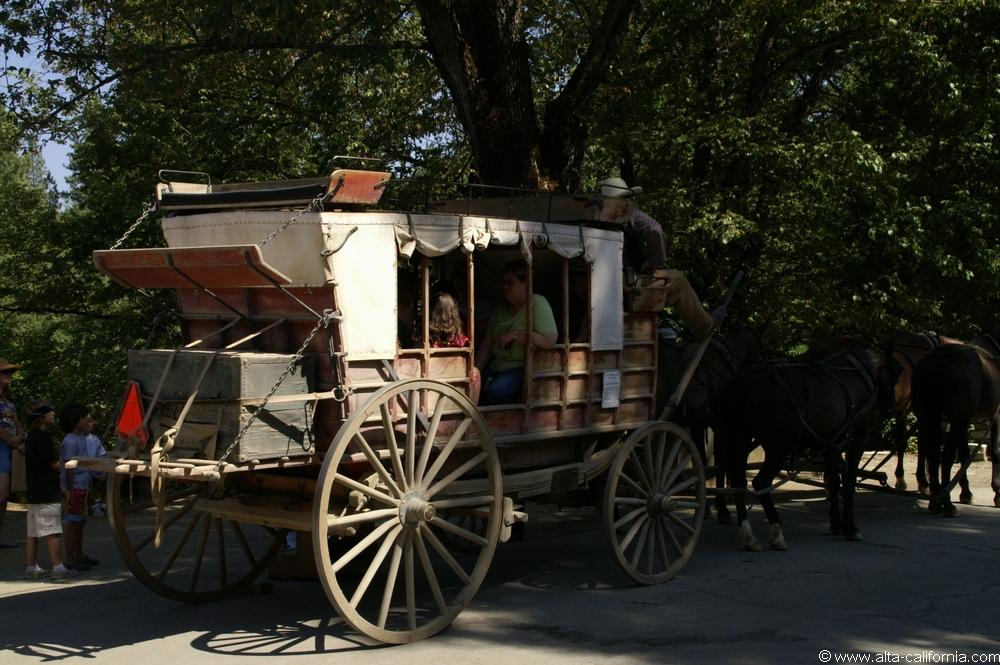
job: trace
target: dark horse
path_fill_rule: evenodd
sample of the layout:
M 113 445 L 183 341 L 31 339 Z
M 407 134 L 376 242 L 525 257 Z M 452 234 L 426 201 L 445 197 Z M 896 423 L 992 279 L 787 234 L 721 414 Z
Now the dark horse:
M 895 407 L 892 448 L 896 455 L 897 461 L 895 471 L 896 489 L 906 490 L 907 486 L 904 476 L 903 462 L 908 440 L 907 419 L 911 408 L 913 371 L 917 364 L 935 349 L 945 344 L 961 344 L 960 340 L 943 336 L 934 332 L 905 332 L 894 336 L 887 349 L 887 354 L 898 364 L 900 372 L 895 391 Z M 925 469 L 925 460 L 923 454 L 918 454 L 916 477 L 919 491 L 925 491 L 928 485 Z M 967 479 L 962 478 L 963 490 L 968 491 Z
M 762 361 L 769 355 L 758 330 L 744 326 L 738 326 L 726 333 L 715 335 L 709 344 L 679 404 L 671 415 L 671 421 L 690 429 L 692 438 L 700 449 L 703 463 L 707 465 L 706 432 L 709 427 L 713 404 L 724 388 L 748 366 Z M 697 345 L 693 343 L 679 345 L 671 341 L 663 340 L 660 345 L 658 360 L 658 374 L 656 414 L 661 413 L 683 371 L 695 354 Z M 721 519 L 728 516 L 725 506 L 725 496 L 716 495 L 716 504 Z M 722 488 L 724 481 L 721 466 L 718 470 L 717 486 Z
M 730 383 L 719 398 L 713 423 L 716 434 L 716 453 L 721 455 L 731 488 L 746 489 L 747 456 L 758 445 L 763 445 L 765 459 L 753 482 L 770 526 L 770 546 L 774 549 L 785 549 L 781 523 L 771 495 L 772 482 L 793 453 L 808 450 L 822 450 L 824 458 L 829 498 L 831 530 L 853 540 L 863 539 L 855 523 L 853 500 L 858 465 L 871 428 L 880 410 L 892 407 L 895 373 L 887 367 L 883 353 L 872 349 L 844 349 L 822 359 L 802 361 L 775 361 L 752 367 Z M 759 547 L 748 520 L 746 501 L 742 496 L 736 500 L 741 545 L 749 550 Z M 843 488 L 843 511 L 839 504 L 841 484 Z
M 958 513 L 950 498 L 951 468 L 957 456 L 963 466 L 969 455 L 967 440 L 969 427 L 973 422 L 988 423 L 991 436 L 990 452 L 993 463 L 994 504 L 1000 508 L 1000 454 L 998 450 L 997 413 L 1000 408 L 1000 346 L 995 335 L 979 335 L 965 344 L 946 344 L 932 351 L 914 368 L 912 407 L 917 418 L 918 434 L 918 451 L 927 456 L 931 499 L 930 511 L 956 517 Z M 964 503 L 971 502 L 971 493 L 965 483 L 960 499 Z M 948 434 L 942 443 L 942 421 L 949 424 Z M 959 479 L 965 477 L 964 468 Z

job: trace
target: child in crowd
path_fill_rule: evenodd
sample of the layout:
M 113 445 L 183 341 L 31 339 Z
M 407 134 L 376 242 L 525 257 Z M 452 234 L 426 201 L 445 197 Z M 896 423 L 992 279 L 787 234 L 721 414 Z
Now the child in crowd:
M 21 449 L 21 434 L 16 415 L 16 409 L 11 397 L 10 388 L 14 373 L 21 367 L 0 357 L 0 535 L 2 535 L 2 530 L 7 508 L 7 502 L 11 489 L 13 452 Z M 15 543 L 0 541 L 0 548 L 17 547 Z
M 78 572 L 63 565 L 60 555 L 61 513 L 60 463 L 58 453 L 53 443 L 52 435 L 47 431 L 56 419 L 53 407 L 43 401 L 36 400 L 29 403 L 26 411 L 28 431 L 25 446 L 27 481 L 27 566 L 24 573 L 25 578 L 36 578 L 49 575 L 37 562 L 38 541 L 44 540 L 52 563 L 51 578 L 56 579 L 75 577 Z
M 65 470 L 62 479 L 63 487 L 68 493 L 66 514 L 64 519 L 66 560 L 66 567 L 81 571 L 88 570 L 100 562 L 83 553 L 83 529 L 87 521 L 88 496 L 92 488 L 93 479 L 105 477 L 104 473 L 92 471 L 85 468 Z M 73 403 L 62 408 L 59 417 L 60 427 L 66 434 L 61 445 L 61 460 L 64 466 L 67 461 L 75 457 L 93 457 L 106 455 L 106 451 L 99 438 L 92 433 L 93 424 L 87 408 Z
M 458 306 L 453 296 L 446 292 L 440 292 L 435 296 L 429 318 L 429 335 L 431 346 L 435 348 L 461 348 L 469 345 L 469 338 L 464 332 Z M 471 375 L 471 399 L 474 405 L 478 402 L 481 385 L 479 369 L 473 367 Z

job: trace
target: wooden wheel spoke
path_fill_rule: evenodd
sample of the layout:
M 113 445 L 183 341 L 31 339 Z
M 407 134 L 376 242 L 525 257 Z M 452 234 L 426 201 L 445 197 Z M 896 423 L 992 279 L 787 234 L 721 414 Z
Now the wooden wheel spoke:
M 420 530 L 416 530 L 413 535 L 417 548 L 418 555 L 428 583 L 439 612 L 444 615 L 447 611 L 447 607 L 442 592 L 432 565 Z
M 666 533 L 669 537 L 671 543 L 679 554 L 683 554 L 684 550 L 682 546 L 673 532 L 666 520 L 661 517 L 661 524 L 662 528 Z
M 402 490 L 405 492 L 409 490 L 403 468 L 399 450 L 396 443 L 396 435 L 387 404 L 384 403 L 379 405 L 383 426 L 383 430 L 386 441 L 386 445 L 389 451 L 391 461 L 396 477 L 402 485 Z
M 408 627 L 411 631 L 417 628 L 416 617 L 415 581 L 414 558 L 414 537 L 412 533 L 408 533 L 406 539 L 404 546 L 404 572 Z
M 384 628 L 387 620 L 402 558 L 404 546 L 404 541 L 409 537 L 405 534 L 401 533 L 396 537 L 382 598 L 377 624 L 379 628 Z
M 197 552 L 195 556 L 189 591 L 193 593 L 196 588 L 205 551 L 210 531 L 211 523 L 211 518 L 206 515 L 203 524 L 202 532 L 199 540 Z
M 430 523 L 457 536 L 482 547 L 488 545 L 488 540 L 477 534 L 440 517 L 434 517 Z
M 641 443 L 643 450 L 643 456 L 645 464 L 645 469 L 649 472 L 650 488 L 657 488 L 657 469 L 654 464 L 652 447 L 653 443 L 652 440 L 647 440 Z
M 224 524 L 222 518 L 215 518 L 217 538 L 217 544 L 219 560 L 219 570 L 221 582 L 224 587 L 228 585 L 227 565 L 226 562 L 225 547 Z
M 252 567 L 255 567 L 258 563 L 248 542 L 239 525 L 239 522 L 233 520 L 229 520 L 229 524 L 235 535 L 248 561 Z
M 486 452 L 482 452 L 469 460 L 453 471 L 440 481 L 426 491 L 427 498 L 431 498 L 449 486 L 452 482 L 456 480 L 478 466 L 489 457 Z
M 616 520 L 613 526 L 616 531 L 621 528 L 626 524 L 644 514 L 647 514 L 647 509 L 644 501 L 643 505 L 639 508 L 634 509 L 627 513 L 623 516 Z
M 654 565 L 655 561 L 654 546 L 655 537 L 657 526 L 657 520 L 650 520 L 648 524 L 647 552 L 646 569 L 647 575 L 653 575 Z
M 696 530 L 695 527 L 689 524 L 685 521 L 673 513 L 667 513 L 667 517 L 672 521 L 676 523 L 690 534 L 694 534 Z
M 645 499 L 633 497 L 618 497 L 616 496 L 614 500 L 615 504 L 634 505 L 640 505 L 644 506 L 648 503 Z
M 431 502 L 436 509 L 447 509 L 460 507 L 479 506 L 488 506 L 494 504 L 494 497 L 490 495 L 480 495 L 478 496 L 464 497 L 456 498 L 442 499 Z
M 412 487 L 415 482 L 416 432 L 417 417 L 420 407 L 420 402 L 418 394 L 416 390 L 411 390 L 408 395 L 407 406 L 407 421 L 405 445 L 406 485 Z
M 377 572 L 388 555 L 403 528 L 397 523 L 394 528 L 384 539 L 382 544 L 376 553 L 349 602 L 352 607 L 356 609 L 358 605 L 367 591 Z
M 472 580 L 466 572 L 445 547 L 426 524 L 421 524 L 419 528 L 427 540 L 439 555 L 451 569 L 464 583 L 468 584 Z
M 164 520 L 164 532 L 181 519 L 193 508 L 195 502 L 192 500 L 177 510 Z M 155 537 L 155 530 L 133 546 L 133 550 L 137 553 L 147 546 Z
M 619 474 L 619 478 L 632 488 L 635 491 L 641 495 L 644 499 L 648 497 L 648 492 L 644 489 L 634 480 L 630 477 L 623 471 Z
M 656 459 L 653 466 L 654 472 L 654 481 L 659 486 L 662 479 L 663 470 L 666 432 L 662 432 L 657 436 Z
M 361 434 L 360 432 L 356 432 L 353 440 L 360 448 L 372 467 L 381 479 L 398 498 L 404 494 L 395 481 L 389 474 L 375 452 Z
M 649 514 L 643 514 L 641 519 L 637 520 L 619 543 L 620 550 L 624 553 L 637 534 L 639 530 L 649 518 Z
M 699 481 L 699 477 L 691 477 L 674 485 L 662 493 L 667 496 L 672 496 L 697 485 Z
M 669 559 L 666 543 L 663 536 L 663 530 L 666 528 L 659 519 L 655 523 L 656 529 L 655 533 L 656 535 L 657 545 L 660 556 L 663 561 L 663 569 L 666 570 L 670 567 L 670 557 Z
M 633 568 L 638 569 L 639 563 L 645 548 L 646 543 L 648 539 L 650 526 L 649 519 L 644 520 L 637 539 L 630 563 Z
M 649 490 L 653 489 L 653 486 L 645 471 L 642 466 L 642 464 L 638 457 L 634 448 L 629 454 L 628 459 L 638 473 L 640 482 Z
M 438 455 L 431 467 L 426 473 L 420 481 L 421 486 L 426 487 L 432 483 L 454 449 L 473 422 L 471 418 L 465 418 L 459 425 L 449 438 L 445 446 Z
M 164 564 L 156 575 L 156 579 L 163 580 L 169 571 L 175 561 L 183 549 L 198 523 L 204 516 L 207 520 L 207 515 L 199 512 L 189 524 Z
M 192 506 L 196 499 L 195 495 L 200 491 L 200 488 L 195 487 L 166 496 L 166 505 L 169 506 L 182 500 L 189 499 Z M 123 515 L 129 515 L 141 512 L 156 506 L 152 499 L 122 507 L 121 511 Z
M 668 479 L 668 473 L 676 458 L 680 450 L 682 443 L 682 439 L 675 439 L 669 453 L 658 467 L 658 474 L 659 478 L 658 487 L 669 485 L 672 481 Z M 663 436 L 665 440 L 666 432 L 663 432 Z
M 680 500 L 674 499 L 673 503 L 675 507 L 685 508 L 697 510 L 701 505 L 701 503 L 697 501 Z
M 388 520 L 375 529 L 347 552 L 337 559 L 332 565 L 332 572 L 335 574 L 348 564 L 355 558 L 369 547 L 377 540 L 382 537 L 394 527 L 399 527 L 399 523 Z
M 664 485 L 669 486 L 676 480 L 679 475 L 687 469 L 687 464 L 692 459 L 690 455 L 686 455 L 680 459 L 677 465 L 669 475 L 664 482 Z
M 382 503 L 391 506 L 398 506 L 400 502 L 396 499 L 349 477 L 339 474 L 335 474 L 333 482 L 341 484 L 358 491 Z
M 398 518 L 399 511 L 394 508 L 371 510 L 359 512 L 344 516 L 328 515 L 327 520 L 327 524 L 329 529 L 368 522 L 383 520 L 387 520 L 391 522 L 393 518 Z
M 443 414 L 447 398 L 443 395 L 439 395 L 436 403 L 434 412 L 428 426 L 424 441 L 424 445 L 415 471 L 415 479 L 419 479 L 424 476 L 437 433 L 438 427 Z

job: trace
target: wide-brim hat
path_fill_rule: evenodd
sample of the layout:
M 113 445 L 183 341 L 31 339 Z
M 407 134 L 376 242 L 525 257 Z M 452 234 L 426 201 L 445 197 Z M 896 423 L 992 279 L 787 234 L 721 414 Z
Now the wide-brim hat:
M 600 183 L 598 190 L 601 196 L 608 198 L 629 198 L 642 193 L 642 187 L 629 187 L 622 178 L 614 177 L 606 179 Z
M 4 358 L 0 358 L 0 372 L 5 372 L 17 370 L 21 368 L 21 365 L 11 362 Z

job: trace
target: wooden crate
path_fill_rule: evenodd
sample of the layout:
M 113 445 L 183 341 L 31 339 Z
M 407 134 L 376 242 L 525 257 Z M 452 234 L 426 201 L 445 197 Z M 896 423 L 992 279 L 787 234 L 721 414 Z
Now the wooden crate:
M 311 401 L 297 401 L 271 404 L 258 412 L 258 404 L 270 391 L 292 360 L 292 355 L 233 351 L 219 353 L 212 361 L 198 391 L 198 395 L 183 423 L 171 457 L 218 459 L 228 448 L 255 412 L 252 423 L 229 459 L 242 462 L 300 455 L 314 450 Z M 182 351 L 174 359 L 168 372 L 150 422 L 153 438 L 157 437 L 174 424 L 213 352 L 209 351 Z M 155 392 L 172 350 L 131 350 L 128 356 L 128 377 L 139 383 L 147 401 Z M 275 395 L 293 395 L 313 392 L 313 384 L 308 357 L 298 361 L 276 390 Z

